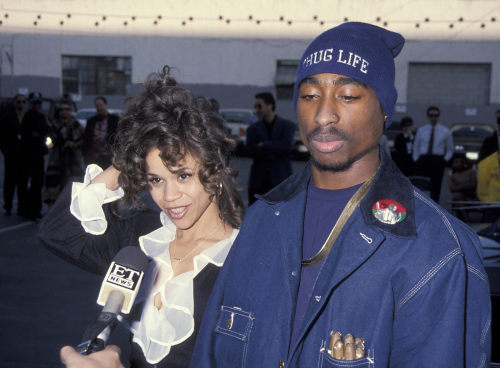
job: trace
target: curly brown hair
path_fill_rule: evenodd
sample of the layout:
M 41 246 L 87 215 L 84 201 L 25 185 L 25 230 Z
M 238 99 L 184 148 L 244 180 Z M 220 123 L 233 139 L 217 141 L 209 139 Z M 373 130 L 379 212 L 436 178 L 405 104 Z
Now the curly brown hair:
M 139 192 L 149 188 L 146 172 L 147 168 L 145 157 L 154 148 L 160 149 L 160 157 L 167 168 L 175 167 L 189 153 L 200 165 L 198 176 L 202 185 L 215 201 L 221 218 L 236 229 L 240 227 L 245 209 L 235 185 L 236 172 L 228 166 L 231 155 L 236 143 L 225 127 L 222 119 L 213 109 L 211 105 L 205 98 L 197 96 L 187 89 L 178 85 L 176 81 L 170 74 L 170 68 L 166 65 L 160 73 L 151 74 L 146 81 L 144 90 L 139 94 L 128 101 L 128 107 L 119 124 L 113 149 L 113 165 L 120 171 L 119 182 L 125 193 L 123 200 L 136 208 L 140 208 L 144 205 Z

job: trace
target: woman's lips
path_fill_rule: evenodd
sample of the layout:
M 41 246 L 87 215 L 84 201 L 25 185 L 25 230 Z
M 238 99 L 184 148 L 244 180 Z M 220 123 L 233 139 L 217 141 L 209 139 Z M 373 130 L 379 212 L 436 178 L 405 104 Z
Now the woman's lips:
M 168 208 L 167 210 L 168 214 L 171 219 L 181 219 L 187 213 L 188 207 L 189 206 L 181 206 L 183 207 Z

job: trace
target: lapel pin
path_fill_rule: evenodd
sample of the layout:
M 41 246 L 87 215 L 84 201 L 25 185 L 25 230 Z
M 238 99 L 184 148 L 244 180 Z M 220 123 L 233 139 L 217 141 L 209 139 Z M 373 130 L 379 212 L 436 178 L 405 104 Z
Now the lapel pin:
M 404 220 L 406 216 L 406 211 L 405 207 L 401 204 L 393 200 L 387 199 L 376 201 L 376 203 L 372 206 L 372 212 L 375 218 L 381 222 L 387 224 L 396 224 Z

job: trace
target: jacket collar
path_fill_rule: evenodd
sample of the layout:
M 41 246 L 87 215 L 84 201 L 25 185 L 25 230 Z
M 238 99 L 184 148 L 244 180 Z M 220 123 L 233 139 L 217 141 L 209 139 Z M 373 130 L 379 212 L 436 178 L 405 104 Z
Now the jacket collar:
M 395 236 L 412 238 L 416 236 L 414 192 L 413 186 L 408 178 L 403 175 L 386 152 L 380 148 L 381 156 L 381 165 L 368 192 L 360 204 L 360 210 L 364 221 L 367 226 L 374 226 Z M 308 183 L 312 176 L 311 165 L 309 161 L 304 169 L 296 173 L 279 185 L 264 195 L 257 195 L 257 197 L 270 204 L 275 204 L 287 201 L 294 197 L 299 193 L 306 190 Z M 372 210 L 377 201 L 390 200 L 397 202 L 406 210 L 406 217 L 401 222 L 393 224 L 387 224 L 376 219 Z

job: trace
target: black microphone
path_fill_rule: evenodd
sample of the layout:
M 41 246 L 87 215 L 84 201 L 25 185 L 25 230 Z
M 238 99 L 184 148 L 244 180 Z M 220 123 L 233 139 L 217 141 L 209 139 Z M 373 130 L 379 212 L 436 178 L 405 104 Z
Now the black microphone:
M 128 246 L 120 250 L 114 258 L 102 283 L 97 302 L 97 304 L 104 306 L 101 313 L 95 323 L 88 327 L 83 336 L 82 342 L 75 348 L 80 354 L 85 355 L 98 351 L 103 350 L 110 335 L 117 323 L 117 317 L 120 312 L 127 314 L 129 313 L 136 297 L 148 263 L 148 259 L 144 253 L 138 247 Z

